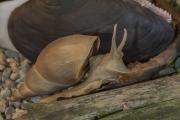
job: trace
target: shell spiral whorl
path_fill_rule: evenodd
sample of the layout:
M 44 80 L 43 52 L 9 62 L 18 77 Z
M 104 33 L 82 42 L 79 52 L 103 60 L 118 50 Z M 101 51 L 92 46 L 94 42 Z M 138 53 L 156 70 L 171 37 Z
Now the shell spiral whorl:
M 76 84 L 84 77 L 89 60 L 90 57 L 96 53 L 99 47 L 99 43 L 100 41 L 98 37 L 96 36 L 74 35 L 64 37 L 56 40 L 51 43 L 42 51 L 37 60 L 35 64 L 27 74 L 25 82 L 21 85 L 19 87 L 13 94 L 14 100 L 28 97 L 38 95 L 48 94 L 67 88 Z

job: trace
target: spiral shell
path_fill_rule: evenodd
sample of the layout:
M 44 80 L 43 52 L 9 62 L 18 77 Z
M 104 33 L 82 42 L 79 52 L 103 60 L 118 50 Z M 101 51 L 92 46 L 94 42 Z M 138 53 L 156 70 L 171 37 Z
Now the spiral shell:
M 49 94 L 54 92 L 60 90 L 67 88 L 76 84 L 82 79 L 86 71 L 86 70 L 88 63 L 89 57 L 90 57 L 96 53 L 99 47 L 99 38 L 96 36 L 74 35 L 64 37 L 56 40 L 51 43 L 42 51 L 37 60 L 35 64 L 32 68 L 28 73 L 25 81 L 13 94 L 14 99 L 19 99 L 37 95 Z

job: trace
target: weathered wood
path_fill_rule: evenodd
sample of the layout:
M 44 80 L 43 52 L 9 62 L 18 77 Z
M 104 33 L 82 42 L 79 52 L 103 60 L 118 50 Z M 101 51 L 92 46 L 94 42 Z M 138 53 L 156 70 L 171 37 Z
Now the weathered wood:
M 130 110 L 144 107 L 152 104 L 159 103 L 170 100 L 180 98 L 180 74 L 169 77 L 162 78 L 155 80 L 146 82 L 129 86 L 121 88 L 103 92 L 98 93 L 80 97 L 67 100 L 63 100 L 49 104 L 29 104 L 25 106 L 29 109 L 29 114 L 25 117 L 31 120 L 50 120 L 48 119 L 55 120 L 92 120 L 96 118 L 101 118 L 104 116 L 110 115 L 114 113 L 123 111 L 123 110 L 128 108 Z
M 176 100 L 172 100 L 156 104 L 155 104 L 142 108 L 130 111 L 125 111 L 116 113 L 112 115 L 110 115 L 99 120 L 179 120 L 180 116 L 180 99 L 174 99 Z

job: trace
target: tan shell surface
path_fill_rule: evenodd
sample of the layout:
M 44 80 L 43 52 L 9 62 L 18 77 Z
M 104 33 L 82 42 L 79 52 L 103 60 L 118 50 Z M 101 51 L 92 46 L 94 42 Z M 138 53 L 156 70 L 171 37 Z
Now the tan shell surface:
M 40 73 L 42 77 L 51 82 L 57 83 L 58 84 L 71 85 L 76 83 L 80 81 L 81 77 L 83 76 L 84 68 L 87 63 L 87 61 L 93 52 L 98 50 L 99 44 L 99 38 L 96 36 L 75 35 L 74 35 L 64 37 L 56 40 L 50 44 L 41 52 L 35 65 L 36 70 Z

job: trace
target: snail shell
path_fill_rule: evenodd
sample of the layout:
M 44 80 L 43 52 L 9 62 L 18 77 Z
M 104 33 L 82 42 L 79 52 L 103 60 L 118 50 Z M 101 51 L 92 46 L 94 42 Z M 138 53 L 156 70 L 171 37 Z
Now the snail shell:
M 70 87 L 79 82 L 83 77 L 86 71 L 85 69 L 87 68 L 89 57 L 90 57 L 96 53 L 99 47 L 99 38 L 96 36 L 74 35 L 64 37 L 56 40 L 51 43 L 42 51 L 37 60 L 35 64 L 32 68 L 28 73 L 25 81 L 13 94 L 13 99 L 19 99 L 37 95 L 47 94 Z

